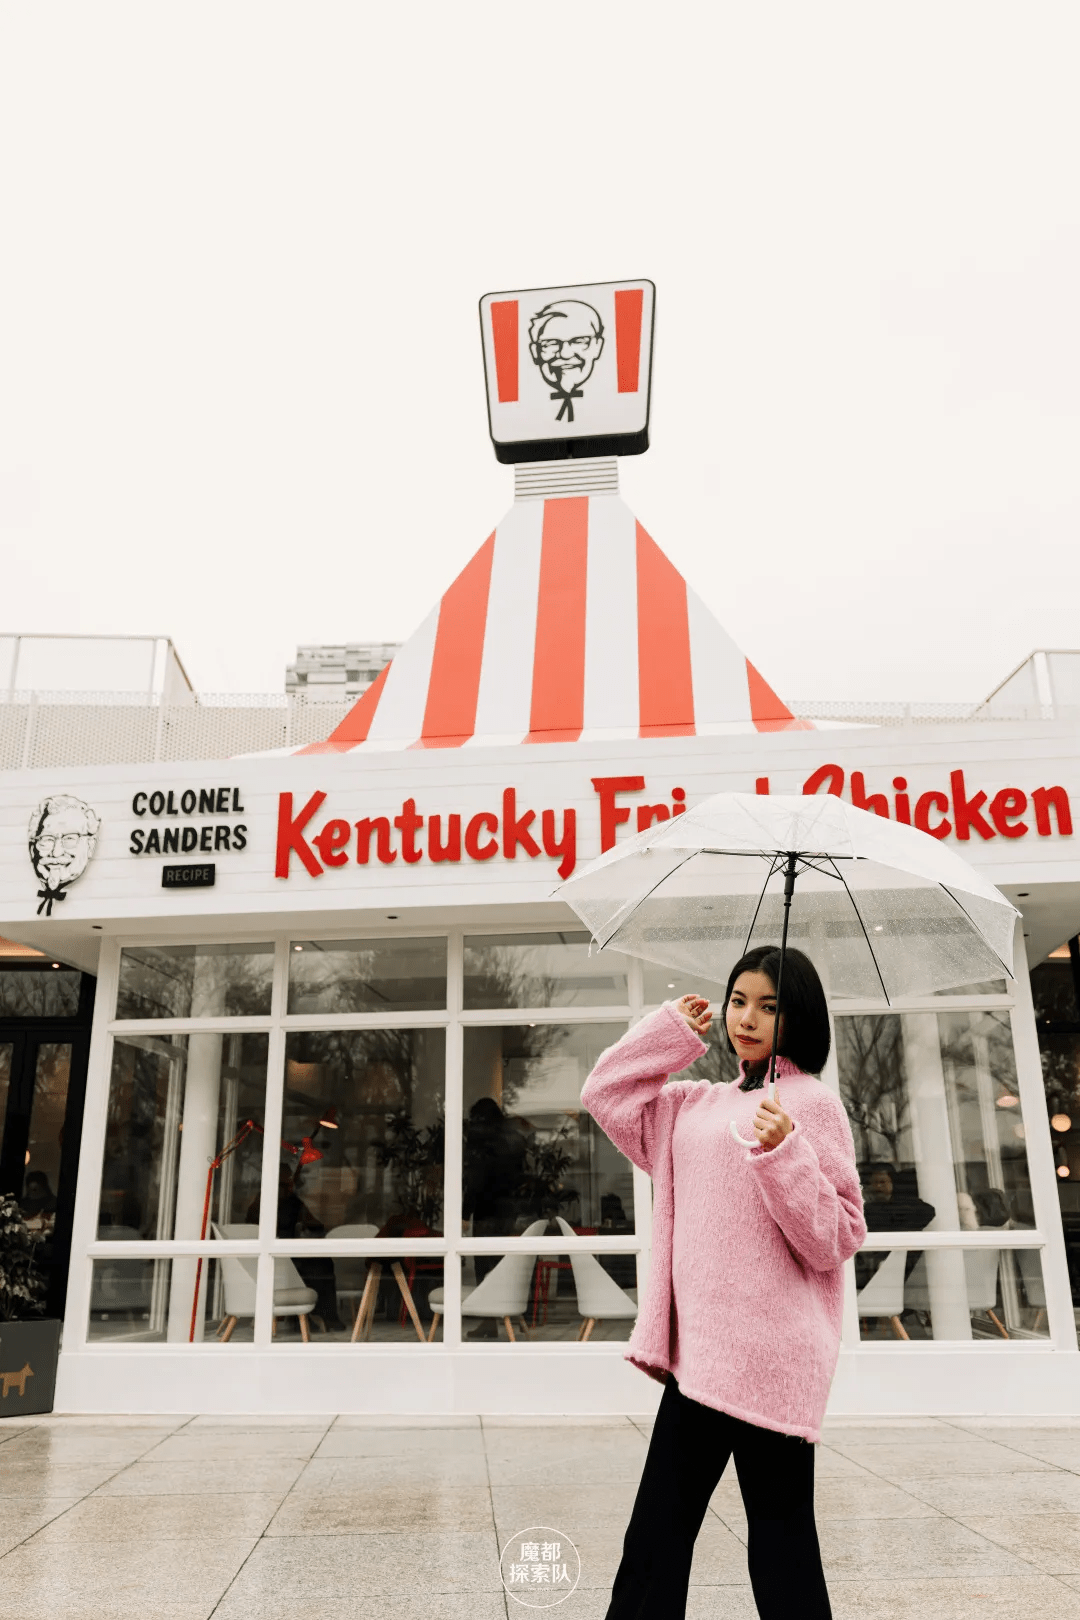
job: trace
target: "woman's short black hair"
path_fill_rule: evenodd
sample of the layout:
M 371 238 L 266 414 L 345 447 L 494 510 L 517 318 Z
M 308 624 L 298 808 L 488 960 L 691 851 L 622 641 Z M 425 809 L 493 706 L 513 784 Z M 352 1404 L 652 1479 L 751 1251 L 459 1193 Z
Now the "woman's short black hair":
M 819 1074 L 827 1062 L 831 1046 L 831 1033 L 825 993 L 816 969 L 810 959 L 800 950 L 789 947 L 785 960 L 780 1035 L 777 1047 L 778 1054 L 786 1057 L 804 1073 Z M 781 953 L 777 946 L 760 946 L 749 951 L 735 964 L 729 976 L 724 999 L 725 1034 L 727 1009 L 736 980 L 745 972 L 762 973 L 776 985 Z

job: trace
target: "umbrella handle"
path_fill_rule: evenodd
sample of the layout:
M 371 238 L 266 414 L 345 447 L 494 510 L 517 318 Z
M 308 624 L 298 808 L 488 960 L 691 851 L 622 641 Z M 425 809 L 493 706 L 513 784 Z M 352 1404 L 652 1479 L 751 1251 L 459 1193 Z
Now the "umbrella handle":
M 738 1129 L 734 1120 L 729 1122 L 731 1134 L 735 1141 L 744 1147 L 750 1149 L 756 1148 L 759 1144 L 755 1141 L 749 1142 L 745 1141 L 739 1134 Z

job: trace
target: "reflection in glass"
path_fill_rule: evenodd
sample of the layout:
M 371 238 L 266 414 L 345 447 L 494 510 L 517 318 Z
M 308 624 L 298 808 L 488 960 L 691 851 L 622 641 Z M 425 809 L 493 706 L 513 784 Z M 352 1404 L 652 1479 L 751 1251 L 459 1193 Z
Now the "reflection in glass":
M 635 1255 L 534 1255 L 511 1252 L 502 1255 L 466 1256 L 462 1258 L 462 1342 L 587 1341 L 628 1341 L 639 1309 Z M 432 1308 L 439 1309 L 442 1296 L 433 1297 Z
M 169 1331 L 172 1300 L 178 1284 L 174 1272 L 177 1268 L 190 1269 L 190 1261 L 164 1258 L 125 1258 L 119 1256 L 93 1260 L 88 1336 L 89 1342 L 163 1343 L 175 1337 Z M 219 1312 L 224 1287 L 218 1261 L 203 1262 L 206 1286 L 202 1292 L 203 1309 L 196 1324 L 196 1338 L 201 1341 L 221 1340 L 224 1324 Z M 253 1341 L 251 1320 L 232 1336 L 234 1342 Z M 186 1289 L 189 1318 L 182 1338 L 189 1338 L 192 1296 L 190 1288 Z
M 464 940 L 464 1005 L 465 1009 L 628 1005 L 628 958 L 612 951 L 590 953 L 591 937 L 587 931 L 471 936 Z
M 11 1078 L 14 1048 L 12 1043 L 0 1042 L 0 1147 L 3 1142 L 4 1126 L 7 1110 Z
M 431 1304 L 432 1295 L 441 1308 L 445 1262 L 441 1256 L 400 1254 L 377 1257 L 342 1257 L 279 1259 L 275 1293 L 275 1343 L 286 1343 L 308 1338 L 355 1345 L 438 1342 L 442 1338 L 440 1309 L 437 1316 Z M 338 1229 L 337 1237 L 372 1235 L 356 1226 Z
M 212 1177 L 210 1220 L 219 1227 L 245 1218 L 245 1211 L 258 1192 L 261 1172 L 268 1036 L 263 1033 L 224 1034 L 196 1033 L 178 1036 L 134 1035 L 115 1038 L 110 1085 L 97 1237 L 102 1240 L 199 1239 L 211 1162 L 233 1144 Z
M 57 1196 L 72 1052 L 71 1043 L 41 1042 L 37 1048 L 22 1190 L 19 1199 L 20 1208 L 35 1244 L 37 1264 L 49 1274 L 54 1261 L 53 1241 L 57 1206 Z
M 283 1136 L 300 1148 L 298 1160 L 288 1160 L 289 1184 L 282 1180 L 276 1229 L 279 1237 L 337 1237 L 349 1226 L 349 1236 L 421 1236 L 441 1233 L 443 1204 L 445 1034 L 443 1029 L 292 1032 L 287 1036 Z M 327 1273 L 319 1285 L 329 1291 L 333 1280 Z
M 447 946 L 445 938 L 330 941 L 295 941 L 290 945 L 288 1013 L 347 1013 L 408 1011 L 446 1008 Z
M 464 1029 L 464 1066 L 463 1214 L 474 1236 L 514 1235 L 539 1218 L 564 1217 L 578 1233 L 629 1233 L 634 1231 L 633 1168 L 579 1104 L 584 1080 L 602 1052 L 625 1032 L 624 1023 L 577 1025 L 536 1024 Z
M 698 994 L 709 1000 L 713 1008 L 715 1018 L 719 1019 L 723 1005 L 726 985 L 705 979 L 701 976 L 688 974 L 643 961 L 642 965 L 644 1002 L 646 1006 L 653 1006 L 671 1000 L 677 1000 L 687 994 Z
M 863 1251 L 856 1257 L 857 1301 L 861 1339 L 901 1342 L 935 1339 L 1001 1343 L 1007 1340 L 1046 1339 L 1049 1335 L 1040 1250 L 977 1249 Z
M 1073 1304 L 1080 1307 L 1080 972 L 1075 973 L 1071 959 L 1042 961 L 1031 973 L 1031 984 L 1040 1051 L 1046 1108 L 1049 1116 L 1055 1173 Z
M 81 980 L 81 974 L 73 969 L 49 969 L 21 971 L 0 971 L 0 1017 L 70 1017 L 77 1015 Z
M 269 943 L 186 945 L 124 948 L 121 955 L 116 1018 L 128 1019 L 243 1016 L 267 1015 L 270 1011 L 275 947 Z
M 864 1187 L 869 1230 L 967 1230 L 1035 1226 L 1010 1020 L 1008 1010 L 966 1010 L 956 1012 L 841 1016 L 835 1023 L 841 1093 L 850 1119 Z

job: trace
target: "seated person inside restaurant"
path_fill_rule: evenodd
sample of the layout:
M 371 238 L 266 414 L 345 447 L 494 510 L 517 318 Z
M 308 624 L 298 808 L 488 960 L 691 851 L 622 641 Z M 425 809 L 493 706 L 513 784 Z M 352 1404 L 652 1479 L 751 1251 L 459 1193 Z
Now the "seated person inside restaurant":
M 338 1312 L 335 1273 L 332 1259 L 319 1257 L 294 1257 L 293 1263 L 305 1284 L 316 1292 L 318 1297 L 311 1320 L 327 1332 L 346 1331 Z M 309 1210 L 297 1193 L 293 1168 L 283 1161 L 279 1169 L 279 1178 L 276 1235 L 280 1239 L 324 1237 L 326 1229 Z M 261 1194 L 257 1194 L 247 1212 L 247 1221 L 252 1224 L 259 1223 Z
M 936 1211 L 933 1205 L 920 1198 L 913 1180 L 914 1172 L 904 1173 L 885 1161 L 869 1164 L 863 1175 L 865 1221 L 869 1232 L 892 1231 L 922 1231 L 935 1217 Z M 888 1250 L 860 1251 L 855 1257 L 857 1287 L 863 1288 L 889 1254 Z M 905 1277 L 910 1276 L 921 1251 L 911 1250 L 905 1263 Z

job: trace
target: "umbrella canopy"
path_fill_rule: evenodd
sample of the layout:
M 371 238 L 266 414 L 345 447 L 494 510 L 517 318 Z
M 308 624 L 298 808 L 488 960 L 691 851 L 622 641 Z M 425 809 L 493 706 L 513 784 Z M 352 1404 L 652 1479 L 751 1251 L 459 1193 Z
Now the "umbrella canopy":
M 784 888 L 795 884 L 786 939 L 809 954 L 833 997 L 887 999 L 939 992 L 1012 975 L 1015 908 L 959 856 L 928 834 L 851 806 L 835 796 L 760 796 L 733 793 L 715 795 L 675 818 L 651 827 L 585 866 L 557 891 L 589 928 L 597 944 L 722 983 L 744 951 L 760 944 L 780 944 L 784 931 Z

